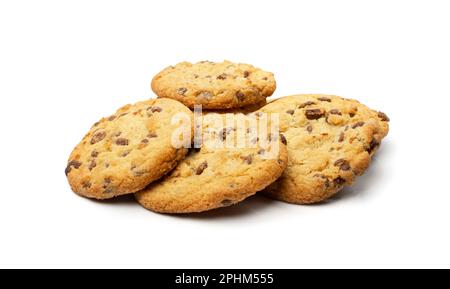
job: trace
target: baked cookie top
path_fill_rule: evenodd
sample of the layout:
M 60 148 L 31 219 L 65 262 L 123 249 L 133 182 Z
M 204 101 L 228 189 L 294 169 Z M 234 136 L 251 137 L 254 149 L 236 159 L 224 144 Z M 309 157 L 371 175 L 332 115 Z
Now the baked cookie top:
M 221 120 L 230 115 L 245 121 L 249 117 L 242 114 L 220 114 L 212 113 L 204 115 L 202 123 L 203 131 L 203 141 L 200 149 L 192 149 L 186 158 L 168 175 L 161 180 L 152 184 L 145 189 L 135 194 L 137 201 L 144 207 L 157 212 L 170 213 L 187 213 L 204 211 L 237 203 L 263 189 L 279 177 L 287 164 L 287 150 L 282 136 L 269 134 L 264 143 L 257 137 L 256 128 L 247 123 L 246 127 L 236 125 L 237 121 L 233 124 L 224 122 L 220 124 L 214 123 L 217 119 Z M 245 145 L 237 143 L 245 140 Z
M 203 61 L 194 64 L 187 62 L 182 62 L 174 66 L 170 66 L 159 73 L 154 77 L 151 83 L 152 90 L 160 97 L 166 97 L 176 99 L 191 108 L 196 104 L 201 104 L 204 109 L 226 109 L 246 106 L 260 102 L 273 93 L 276 87 L 275 80 L 273 74 L 254 67 L 248 64 L 234 63 L 227 61 L 216 63 L 207 61 Z
M 388 132 L 388 117 L 383 113 L 372 110 L 355 100 L 346 99 L 336 96 L 307 94 L 309 95 L 296 95 L 280 98 L 266 105 L 258 111 L 269 113 L 279 113 L 280 123 L 280 132 L 286 137 L 289 157 L 288 165 L 281 177 L 263 192 L 274 198 L 293 203 L 310 203 L 319 202 L 331 196 L 354 181 L 355 177 L 362 174 L 368 167 L 372 156 L 379 145 Z
M 92 198 L 105 199 L 124 194 L 133 193 L 143 188 L 169 171 L 188 153 L 186 148 L 177 148 L 172 145 L 171 138 L 174 131 L 181 126 L 178 122 L 172 124 L 172 117 L 178 113 L 183 113 L 192 120 L 193 114 L 189 109 L 179 102 L 171 99 L 160 98 L 144 101 L 131 105 L 125 105 L 114 114 L 95 123 L 90 130 L 72 152 L 69 158 L 65 172 L 72 190 L 78 194 Z M 188 129 L 192 130 L 191 123 L 189 123 Z

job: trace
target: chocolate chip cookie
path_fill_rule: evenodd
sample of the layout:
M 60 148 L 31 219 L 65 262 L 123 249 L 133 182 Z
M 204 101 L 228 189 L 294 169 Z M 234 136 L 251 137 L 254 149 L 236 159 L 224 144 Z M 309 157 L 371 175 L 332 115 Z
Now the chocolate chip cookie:
M 179 163 L 174 170 L 160 181 L 153 183 L 145 189 L 135 194 L 137 201 L 144 207 L 157 212 L 168 213 L 184 213 L 199 212 L 235 204 L 263 189 L 279 177 L 287 164 L 287 150 L 282 135 L 268 133 L 267 138 L 257 133 L 256 127 L 252 126 L 248 116 L 241 114 L 224 114 L 208 113 L 202 118 L 203 137 L 200 149 L 192 149 L 187 157 Z M 221 120 L 232 115 L 233 123 L 228 122 L 214 123 L 217 119 Z M 246 125 L 238 125 L 238 120 Z M 238 143 L 245 140 L 244 144 Z
M 196 104 L 201 104 L 204 109 L 227 109 L 241 107 L 253 104 L 260 102 L 273 93 L 276 87 L 275 79 L 272 73 L 264 71 L 247 64 L 235 63 L 227 61 L 216 63 L 207 61 L 204 61 L 193 64 L 188 62 L 183 62 L 165 69 L 156 75 L 151 82 L 151 89 L 160 97 L 166 97 L 178 100 L 191 108 Z
M 350 185 L 356 177 L 364 173 L 370 163 L 372 156 L 388 132 L 388 124 L 389 118 L 383 113 L 372 110 L 357 101 L 329 95 L 314 95 L 297 95 L 281 98 L 266 105 L 258 111 L 268 113 L 278 113 L 280 118 L 280 132 L 286 137 L 289 157 L 288 166 L 279 179 L 263 191 L 266 194 L 276 199 L 292 203 L 305 204 L 319 202 L 335 194 L 346 185 Z
M 70 156 L 65 171 L 72 190 L 78 194 L 90 198 L 105 199 L 120 195 L 136 192 L 174 168 L 178 161 L 184 158 L 188 150 L 184 147 L 177 144 L 173 145 L 172 134 L 178 129 L 184 127 L 189 131 L 187 143 L 192 141 L 192 112 L 181 103 L 175 100 L 164 98 L 159 98 L 140 102 L 122 107 L 114 114 L 95 123 L 79 144 L 75 148 Z M 190 121 L 180 119 L 178 122 L 172 122 L 174 115 L 181 113 Z

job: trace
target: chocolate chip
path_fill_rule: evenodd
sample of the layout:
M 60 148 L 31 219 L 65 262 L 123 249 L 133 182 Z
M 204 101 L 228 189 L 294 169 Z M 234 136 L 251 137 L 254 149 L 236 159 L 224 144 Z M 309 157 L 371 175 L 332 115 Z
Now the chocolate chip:
M 123 132 L 117 132 L 117 134 L 116 132 L 114 136 L 116 137 L 119 137 L 122 133 Z
M 79 169 L 79 167 L 80 167 L 82 163 L 78 161 L 74 160 L 70 161 L 69 161 L 65 170 L 65 172 L 66 176 L 67 176 L 69 172 L 70 172 L 72 168 Z
M 363 121 L 359 121 L 361 122 L 358 122 L 352 125 L 352 129 L 356 129 L 358 127 L 362 127 L 365 123 Z
M 294 113 L 294 110 L 290 109 L 292 110 L 288 110 L 285 112 L 291 115 L 295 114 Z
M 318 119 L 322 117 L 324 115 L 324 111 L 320 109 L 308 109 L 305 111 L 305 115 L 307 119 L 312 120 Z
M 88 181 L 83 181 L 82 183 L 82 187 L 86 189 L 86 188 L 90 188 L 91 187 L 91 183 Z
M 383 121 L 390 121 L 389 117 L 384 113 L 380 111 L 378 113 L 378 117 Z
M 196 80 L 199 76 L 198 74 L 197 74 L 195 74 L 193 75 Z
M 345 141 L 344 140 L 345 135 L 344 132 L 341 132 L 338 139 L 338 143 L 339 142 Z
M 261 78 L 264 80 L 268 80 L 268 78 L 266 77 Z
M 276 134 L 270 133 L 268 136 L 268 141 L 270 142 L 279 140 L 278 139 L 278 138 Z
M 178 93 L 176 94 L 185 95 L 186 91 L 187 93 L 187 88 L 183 87 L 179 87 L 181 88 L 178 88 L 176 92 Z M 198 78 L 198 75 L 197 76 Z
M 96 132 L 92 137 L 90 143 L 93 144 L 97 143 L 97 142 L 101 141 L 105 138 L 106 134 L 106 132 L 104 131 L 98 131 L 100 132 Z
M 141 143 L 147 144 L 149 141 L 146 137 L 145 139 L 141 140 Z
M 344 184 L 345 184 L 346 180 L 345 182 L 345 179 L 340 176 L 337 177 L 337 178 L 333 180 L 334 184 L 338 186 L 340 186 Z
M 298 106 L 298 108 L 303 108 L 307 106 L 313 105 L 316 103 L 312 101 L 308 101 L 304 103 L 303 103 Z
M 242 156 L 240 157 L 245 163 L 250 164 L 252 163 L 252 155 L 247 155 L 249 156 Z
M 154 112 L 152 113 L 156 112 L 160 112 L 164 109 L 160 108 L 162 107 L 156 106 L 151 108 L 151 112 Z
M 105 178 L 104 179 L 103 186 L 104 188 L 110 184 L 111 184 L 112 180 L 112 179 L 111 177 L 107 177 Z
M 322 174 L 315 174 L 314 177 L 318 177 L 324 180 L 324 184 L 325 188 L 331 187 L 330 186 L 330 181 L 326 175 Z
M 319 97 L 318 100 L 322 101 L 331 102 L 331 99 L 326 97 Z
M 350 112 L 349 115 L 352 119 L 355 115 L 355 113 L 354 112 Z
M 72 161 L 70 161 L 69 164 L 76 169 L 78 169 L 80 167 L 82 163 L 78 161 L 74 160 Z
M 225 80 L 227 78 L 227 74 L 225 73 L 220 74 L 218 77 L 217 75 L 217 79 L 221 80 Z
M 128 139 L 124 138 L 118 138 L 115 143 L 117 144 L 115 145 L 126 146 L 130 143 L 129 142 Z
M 100 154 L 98 152 L 94 150 L 94 151 L 91 152 L 91 157 L 95 158 Z
M 244 74 L 244 78 L 247 78 L 250 74 L 250 72 L 248 71 L 244 71 L 243 74 Z
M 110 115 L 112 116 L 108 117 L 108 121 L 112 121 L 117 117 L 114 115 Z
M 372 153 L 373 150 L 378 147 L 379 143 L 376 139 L 372 139 L 369 145 L 369 147 L 367 151 L 369 154 Z
M 325 188 L 329 188 L 331 185 L 331 184 L 330 180 L 327 176 L 323 175 L 324 183 Z
M 227 136 L 231 131 L 236 130 L 232 127 L 226 127 L 228 128 L 223 128 L 223 129 L 219 131 L 218 136 L 219 134 L 219 138 L 221 141 L 225 141 L 225 140 Z
M 128 154 L 132 151 L 130 150 L 126 150 L 128 151 L 124 151 L 121 155 L 121 157 L 126 157 L 128 155 L 130 155 Z
M 308 125 L 306 129 L 309 133 L 311 133 L 313 129 L 312 125 Z
M 280 138 L 282 143 L 285 145 L 287 145 L 287 141 L 284 135 L 282 134 L 280 134 Z
M 97 165 L 95 160 L 92 160 L 89 165 L 88 168 L 90 171 L 95 167 L 97 166 L 95 165 Z
M 330 114 L 341 115 L 343 114 L 337 109 L 331 109 L 329 112 Z
M 198 175 L 202 174 L 202 173 L 208 166 L 207 162 L 205 161 L 199 165 L 195 170 L 196 175 Z
M 149 138 L 156 138 L 157 136 L 157 134 L 153 132 L 151 132 L 146 136 Z
M 241 91 L 237 91 L 239 92 L 236 92 L 236 97 L 237 97 L 239 101 L 243 101 L 245 98 L 244 92 L 243 94 Z
M 219 137 L 221 141 L 225 141 L 227 136 L 228 131 L 227 130 L 226 128 L 223 128 L 219 134 Z
M 334 162 L 334 166 L 336 166 L 340 167 L 341 170 L 346 171 L 350 170 L 350 165 L 348 161 L 344 159 L 339 159 Z
M 262 155 L 266 152 L 265 151 L 264 149 L 259 149 L 257 153 L 257 154 Z

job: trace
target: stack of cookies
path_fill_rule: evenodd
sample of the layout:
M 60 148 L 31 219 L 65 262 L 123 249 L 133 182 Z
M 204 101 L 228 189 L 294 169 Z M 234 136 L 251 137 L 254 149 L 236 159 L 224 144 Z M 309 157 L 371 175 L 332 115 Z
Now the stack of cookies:
M 235 204 L 258 192 L 275 199 L 298 204 L 320 203 L 351 183 L 368 168 L 372 157 L 388 132 L 388 118 L 384 113 L 375 111 L 356 101 L 335 96 L 306 94 L 283 97 L 267 103 L 266 98 L 272 95 L 276 87 L 273 74 L 246 64 L 238 64 L 227 61 L 220 63 L 204 61 L 193 64 L 185 62 L 166 68 L 153 78 L 151 87 L 158 97 L 122 107 L 113 114 L 96 122 L 70 155 L 65 172 L 72 190 L 82 196 L 98 199 L 107 199 L 126 194 L 134 194 L 137 201 L 146 208 L 160 213 L 181 213 L 200 212 Z

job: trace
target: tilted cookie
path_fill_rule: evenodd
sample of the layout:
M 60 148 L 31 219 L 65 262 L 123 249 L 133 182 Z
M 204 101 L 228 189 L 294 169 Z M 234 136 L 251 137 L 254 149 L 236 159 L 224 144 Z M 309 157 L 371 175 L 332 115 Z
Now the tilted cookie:
M 255 128 L 249 125 L 245 128 L 227 124 L 213 124 L 207 120 L 213 120 L 209 116 L 224 118 L 225 114 L 208 114 L 203 119 L 203 142 L 200 149 L 192 149 L 189 155 L 168 175 L 161 180 L 152 184 L 145 189 L 135 194 L 137 201 L 144 207 L 157 212 L 168 213 L 183 213 L 200 212 L 230 205 L 237 203 L 263 189 L 279 177 L 287 164 L 287 150 L 282 136 L 272 135 L 265 144 L 257 139 Z M 234 114 L 244 120 L 248 118 L 242 114 Z M 237 142 L 245 140 L 245 145 L 240 146 Z M 221 143 L 224 147 L 218 147 Z
M 369 165 L 372 156 L 379 145 L 388 132 L 388 118 L 384 113 L 375 111 L 356 101 L 329 95 L 295 95 L 278 99 L 268 104 L 258 111 L 266 113 L 279 113 L 280 121 L 280 132 L 286 136 L 289 159 L 287 168 L 279 179 L 265 190 L 264 193 L 274 198 L 288 202 L 303 204 L 319 202 L 326 199 L 342 189 L 344 185 L 349 185 L 354 181 L 356 176 L 363 174 Z
M 174 168 L 178 161 L 184 158 L 188 150 L 184 147 L 178 148 L 174 147 L 171 140 L 173 132 L 181 126 L 178 122 L 172 123 L 172 118 L 175 114 L 182 113 L 192 119 L 193 114 L 187 107 L 175 100 L 162 98 L 144 101 L 122 107 L 114 114 L 97 122 L 74 149 L 69 158 L 65 172 L 72 189 L 76 193 L 89 198 L 105 199 L 120 195 L 136 192 Z M 191 131 L 191 122 L 187 128 Z
M 187 62 L 183 62 L 165 69 L 156 75 L 153 79 L 151 83 L 152 90 L 160 97 L 166 97 L 176 99 L 191 108 L 196 104 L 201 104 L 204 109 L 226 109 L 246 106 L 260 102 L 273 93 L 276 87 L 276 85 L 273 74 L 254 67 L 247 64 L 239 64 L 226 61 L 220 63 L 216 63 L 207 61 L 203 61 L 194 64 Z

